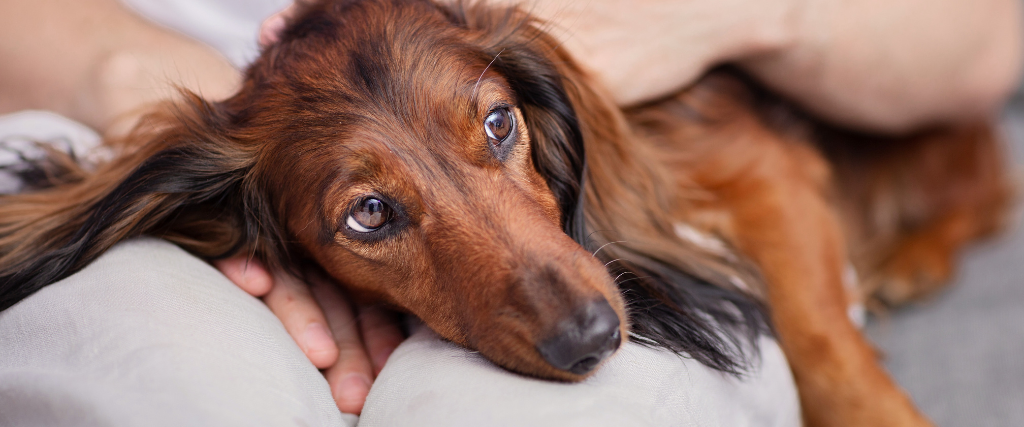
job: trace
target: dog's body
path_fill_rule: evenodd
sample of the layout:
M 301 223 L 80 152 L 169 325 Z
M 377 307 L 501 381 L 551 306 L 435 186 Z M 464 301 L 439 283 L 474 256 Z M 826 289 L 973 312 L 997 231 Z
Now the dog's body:
M 649 135 L 681 184 L 713 192 L 712 197 L 687 199 L 674 218 L 723 238 L 760 267 L 777 336 L 793 367 L 808 425 L 921 425 L 927 423 L 878 366 L 875 352 L 849 319 L 847 308 L 874 297 L 890 303 L 900 303 L 934 290 L 950 277 L 956 251 L 970 241 L 998 230 L 1011 194 L 996 140 L 987 125 L 928 133 L 905 139 L 879 139 L 841 134 L 794 119 L 784 107 L 758 101 L 756 93 L 738 86 L 736 81 L 711 77 L 682 95 L 630 113 L 636 128 Z
M 552 379 L 577 380 L 588 374 L 632 333 L 645 342 L 688 355 L 718 370 L 740 372 L 749 356 L 749 339 L 773 329 L 793 368 L 808 425 L 924 425 L 928 424 L 879 366 L 872 349 L 848 318 L 848 307 L 877 294 L 894 303 L 926 292 L 949 277 L 956 249 L 998 228 L 1010 194 L 996 141 L 987 126 L 935 132 L 903 140 L 882 140 L 842 133 L 817 125 L 728 72 L 717 72 L 672 98 L 623 112 L 522 11 L 474 6 L 445 8 L 417 0 L 326 1 L 307 10 L 249 70 L 243 90 L 226 102 L 211 104 L 194 97 L 186 106 L 152 116 L 122 149 L 121 156 L 90 174 L 63 163 L 52 189 L 0 199 L 0 308 L 5 308 L 47 284 L 71 274 L 118 241 L 144 233 L 165 237 L 206 258 L 251 250 L 276 269 L 313 262 L 361 298 L 382 300 L 418 316 L 443 337 L 476 350 L 509 370 Z M 850 277 L 851 267 L 864 279 L 859 287 Z

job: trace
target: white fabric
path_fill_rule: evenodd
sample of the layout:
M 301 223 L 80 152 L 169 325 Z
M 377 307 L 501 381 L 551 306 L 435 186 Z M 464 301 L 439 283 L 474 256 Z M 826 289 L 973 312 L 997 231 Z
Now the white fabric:
M 0 313 L 0 426 L 276 426 L 291 425 L 324 426 L 355 425 L 355 416 L 343 416 L 335 406 L 323 376 L 311 365 L 280 323 L 262 302 L 244 293 L 212 267 L 171 244 L 152 238 L 121 243 L 77 274 L 51 285 Z
M 121 0 L 121 2 L 145 18 L 208 44 L 221 52 L 234 64 L 241 68 L 256 58 L 259 52 L 257 41 L 259 26 L 263 19 L 291 4 L 291 0 Z
M 651 427 L 672 426 L 775 427 L 800 426 L 799 405 L 793 380 L 782 352 L 774 341 L 762 338 L 762 365 L 743 380 L 714 371 L 692 360 L 681 358 L 666 351 L 650 349 L 633 343 L 627 344 L 592 376 L 581 383 L 571 384 L 540 380 L 512 374 L 496 366 L 477 354 L 440 339 L 427 328 L 422 328 L 397 349 L 374 384 L 360 421 L 360 427 L 410 426 L 550 426 L 565 427 L 622 426 Z
M 0 116 L 0 194 L 9 194 L 19 192 L 23 186 L 16 173 L 24 159 L 39 159 L 46 154 L 37 143 L 46 143 L 55 148 L 88 160 L 94 161 L 103 156 L 102 150 L 97 149 L 101 138 L 92 130 L 81 124 L 54 113 L 43 111 L 24 111 Z

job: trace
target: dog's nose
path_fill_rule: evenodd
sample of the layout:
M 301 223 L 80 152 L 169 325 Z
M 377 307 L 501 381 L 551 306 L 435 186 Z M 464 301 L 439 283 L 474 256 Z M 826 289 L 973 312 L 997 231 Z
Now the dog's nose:
M 620 320 L 618 316 L 606 300 L 602 298 L 586 305 L 570 320 L 561 323 L 554 335 L 537 345 L 538 351 L 549 364 L 558 369 L 580 375 L 590 372 L 603 360 L 609 356 L 619 347 L 621 339 L 619 330 Z

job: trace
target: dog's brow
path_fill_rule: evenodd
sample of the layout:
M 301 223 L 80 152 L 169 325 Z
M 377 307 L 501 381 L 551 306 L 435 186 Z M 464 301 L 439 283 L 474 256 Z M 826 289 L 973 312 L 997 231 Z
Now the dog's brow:
M 472 94 L 471 99 L 475 100 L 477 91 L 483 76 L 485 75 L 487 71 L 494 63 L 505 50 L 506 49 L 502 49 L 502 50 L 498 52 L 490 62 L 484 69 L 476 81 Z

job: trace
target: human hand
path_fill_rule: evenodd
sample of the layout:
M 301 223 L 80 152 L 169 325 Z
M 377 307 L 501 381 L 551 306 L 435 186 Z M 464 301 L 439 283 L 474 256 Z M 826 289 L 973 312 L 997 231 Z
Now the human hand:
M 234 283 L 249 294 L 261 298 L 279 319 L 313 365 L 322 370 L 329 384 L 333 398 L 342 412 L 360 414 L 373 380 L 383 367 L 389 356 L 404 338 L 393 313 L 376 307 L 364 306 L 353 307 L 341 290 L 328 279 L 313 273 L 307 275 L 309 284 L 287 273 L 270 273 L 262 263 L 243 254 L 214 262 L 215 266 Z
M 491 2 L 517 3 L 549 24 L 547 31 L 564 43 L 563 47 L 594 77 L 605 86 L 619 105 L 628 106 L 656 99 L 676 92 L 695 81 L 712 67 L 747 57 L 763 55 L 783 48 L 793 42 L 795 35 L 791 22 L 801 0 L 772 0 L 752 2 L 741 0 L 599 0 L 589 1 L 567 0 L 492 0 Z
M 280 39 L 280 35 L 288 23 L 298 12 L 300 8 L 307 6 L 316 0 L 295 0 L 291 5 L 269 17 L 262 22 L 258 40 L 260 46 L 266 47 L 275 43 Z

